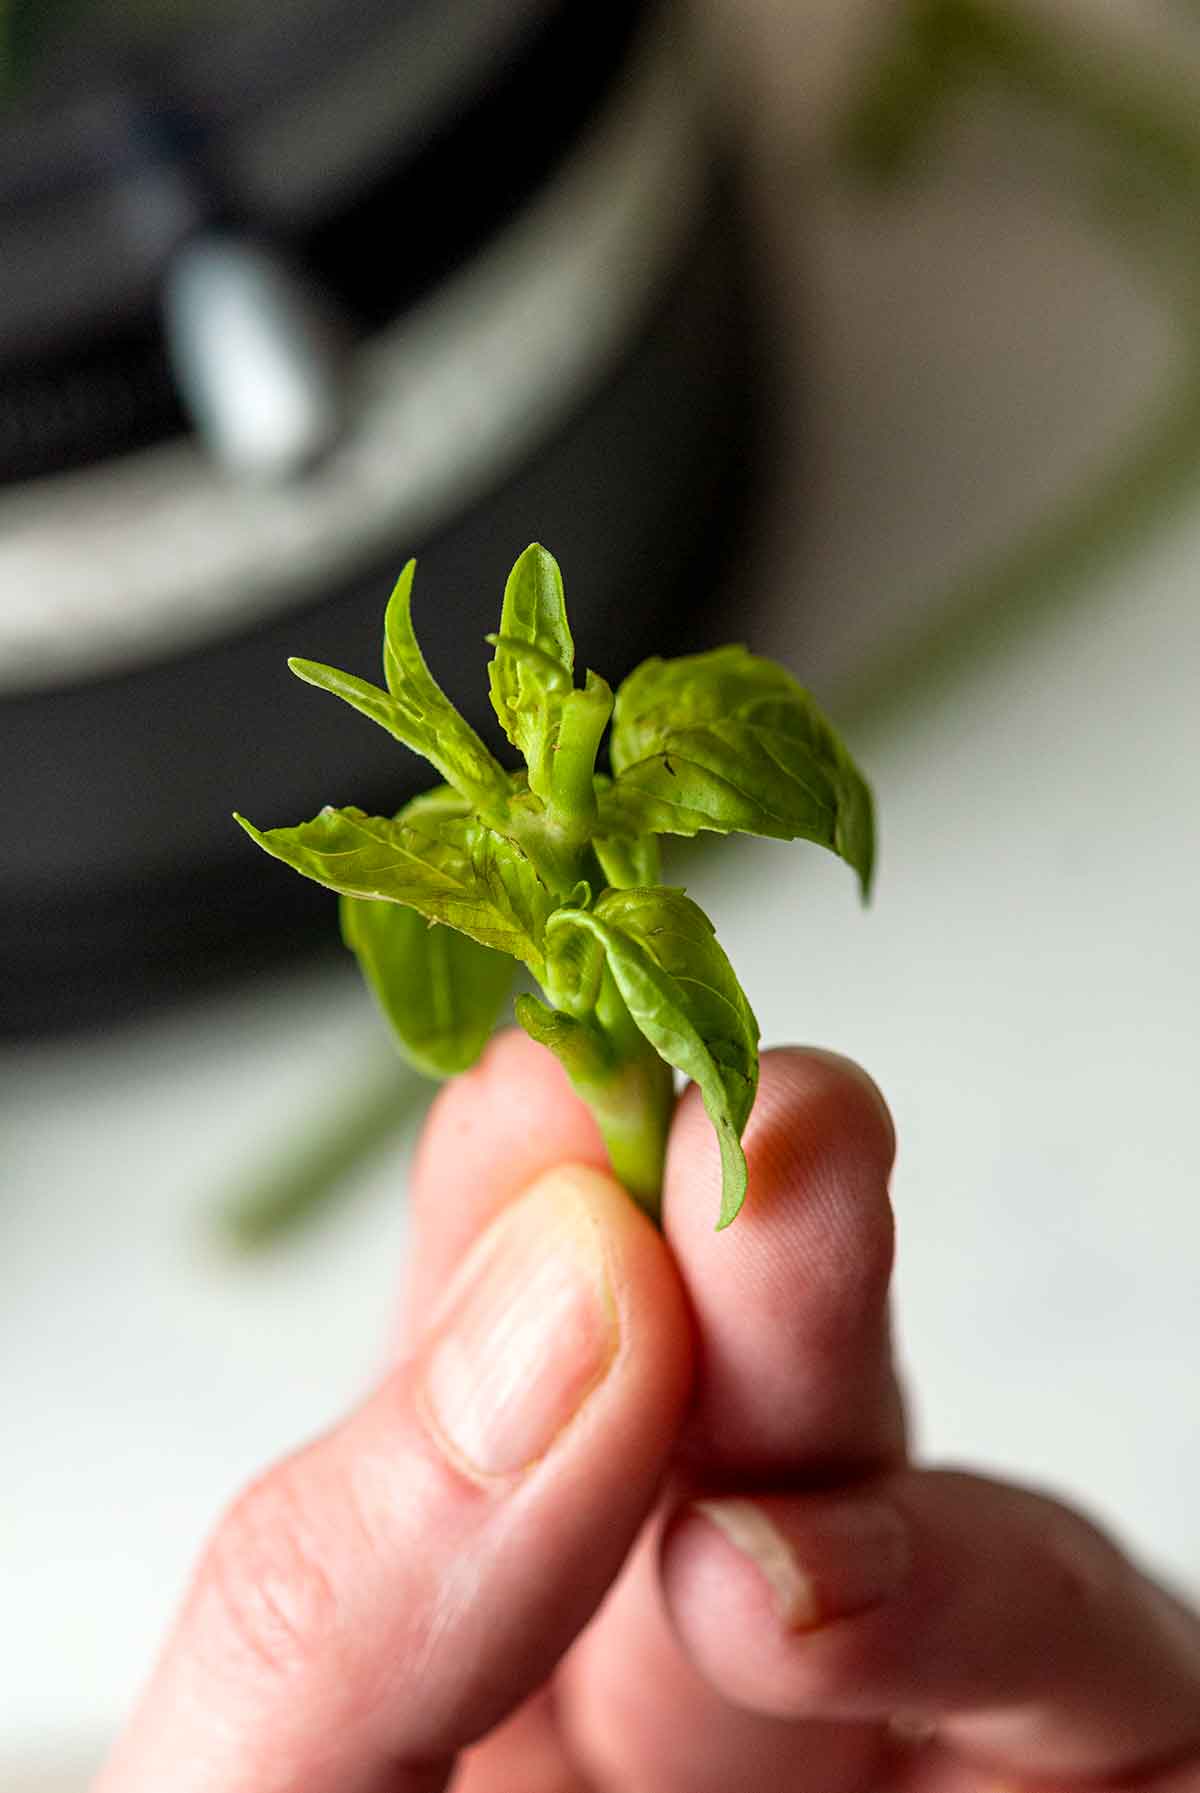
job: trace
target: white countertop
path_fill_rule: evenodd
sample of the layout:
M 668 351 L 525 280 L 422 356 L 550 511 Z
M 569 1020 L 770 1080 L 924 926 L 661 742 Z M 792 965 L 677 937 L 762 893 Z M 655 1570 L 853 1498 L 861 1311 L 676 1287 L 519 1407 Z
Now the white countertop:
M 1200 1592 L 1200 1133 L 1195 1124 L 1200 984 L 1200 489 L 1139 547 L 912 705 L 868 715 L 854 737 L 879 796 L 883 849 L 875 905 L 859 910 L 846 869 L 814 849 L 767 843 L 719 847 L 682 874 L 711 913 L 771 1040 L 815 1041 L 858 1056 L 880 1080 L 898 1118 L 899 1333 L 925 1451 L 1048 1483 L 1087 1504 L 1157 1567 Z M 0 1480 L 0 1785 L 17 1793 L 79 1787 L 147 1665 L 207 1524 L 247 1474 L 333 1417 L 360 1390 L 384 1352 L 405 1238 L 405 1145 L 366 1169 L 342 1206 L 268 1256 L 233 1262 L 213 1250 L 209 1220 L 220 1193 L 295 1115 L 304 1116 L 387 1045 L 347 963 L 87 1042 L 10 1051 L 0 1059 L 3 1476 Z M 1046 190 L 975 148 L 896 207 L 795 190 L 797 231 L 786 231 L 786 158 L 776 164 L 767 215 L 780 308 L 802 307 L 806 333 L 782 376 L 794 382 L 797 435 L 764 548 L 769 596 L 752 645 L 782 654 L 821 694 L 837 693 L 909 617 L 908 600 L 999 540 L 1121 431 L 1172 367 L 1170 332 L 1132 279 Z

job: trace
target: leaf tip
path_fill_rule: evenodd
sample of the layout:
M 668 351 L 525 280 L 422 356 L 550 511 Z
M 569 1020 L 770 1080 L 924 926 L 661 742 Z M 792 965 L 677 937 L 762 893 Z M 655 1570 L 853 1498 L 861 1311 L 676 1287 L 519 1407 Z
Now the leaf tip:
M 714 1230 L 718 1232 L 723 1231 L 732 1224 L 740 1212 L 744 1201 L 744 1191 L 733 1195 L 727 1194 L 723 1196 L 720 1212 Z
M 876 843 L 872 822 L 871 832 L 866 846 L 855 865 L 858 875 L 860 900 L 863 906 L 868 906 L 872 900 L 876 867 Z
M 287 659 L 287 665 L 290 672 L 303 682 L 320 688 L 322 684 L 321 674 L 324 669 L 317 663 L 303 657 L 291 656 Z
M 233 818 L 246 835 L 261 849 L 273 857 L 277 857 L 275 850 L 267 837 L 267 832 L 259 829 L 243 815 L 234 811 Z
M 384 624 L 385 644 L 385 669 L 388 663 L 393 631 L 405 637 L 411 630 L 411 596 L 416 567 L 416 558 L 410 558 L 403 567 L 394 585 L 385 608 Z
M 735 1139 L 722 1138 L 718 1131 L 721 1148 L 723 1174 L 720 1209 L 715 1230 L 722 1231 L 736 1219 L 744 1204 L 748 1187 L 748 1169 L 739 1138 L 735 1135 Z

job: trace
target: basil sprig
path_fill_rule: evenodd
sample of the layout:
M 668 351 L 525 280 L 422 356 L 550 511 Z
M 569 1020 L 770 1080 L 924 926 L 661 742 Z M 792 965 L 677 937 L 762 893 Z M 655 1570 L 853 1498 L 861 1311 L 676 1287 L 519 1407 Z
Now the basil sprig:
M 432 763 L 445 782 L 387 818 L 331 807 L 299 826 L 261 831 L 239 816 L 242 827 L 265 851 L 340 895 L 342 931 L 410 1063 L 432 1076 L 452 1075 L 477 1061 L 511 991 L 514 959 L 525 967 L 545 996 L 517 995 L 515 1016 L 528 1033 L 555 1053 L 599 1122 L 615 1172 L 645 1208 L 657 1217 L 667 1132 L 675 1099 L 673 1070 L 695 1080 L 718 1139 L 723 1170 L 719 1228 L 733 1221 L 746 1195 L 747 1173 L 741 1139 L 757 1086 L 759 1025 L 709 919 L 682 890 L 660 885 L 657 835 L 737 832 L 816 841 L 849 862 L 867 895 L 874 859 L 873 809 L 868 787 L 826 717 L 784 669 L 739 647 L 643 664 L 614 693 L 594 672 L 578 687 L 560 571 L 552 555 L 535 543 L 518 560 L 507 582 L 489 675 L 492 705 L 526 769 L 508 773 L 441 691 L 420 654 L 411 622 L 412 562 L 396 584 L 385 618 L 384 687 L 303 659 L 288 662 L 296 675 L 339 696 Z M 611 778 L 596 771 L 597 752 L 611 717 Z

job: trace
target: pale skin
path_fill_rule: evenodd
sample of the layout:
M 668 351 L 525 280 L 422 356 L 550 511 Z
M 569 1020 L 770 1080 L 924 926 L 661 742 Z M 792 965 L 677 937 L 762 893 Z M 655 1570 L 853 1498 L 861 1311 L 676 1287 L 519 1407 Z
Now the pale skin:
M 417 1158 L 405 1342 L 389 1372 L 341 1424 L 254 1483 L 215 1530 L 172 1638 L 95 1793 L 513 1793 L 1200 1793 L 1200 1622 L 1083 1518 L 1043 1495 L 910 1461 L 889 1339 L 891 1121 L 873 1084 L 844 1060 L 794 1049 L 768 1053 L 747 1137 L 750 1197 L 735 1226 L 717 1235 L 718 1152 L 694 1091 L 683 1099 L 671 1136 L 661 1236 L 609 1178 L 596 1126 L 548 1053 L 511 1033 L 438 1098 Z

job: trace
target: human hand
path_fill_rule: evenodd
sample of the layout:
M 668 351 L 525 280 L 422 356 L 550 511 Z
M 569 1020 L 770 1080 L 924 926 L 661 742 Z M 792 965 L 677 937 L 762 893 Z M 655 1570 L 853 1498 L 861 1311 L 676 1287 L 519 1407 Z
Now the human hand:
M 414 1239 L 403 1359 L 344 1423 L 254 1483 L 217 1530 L 156 1674 L 95 1793 L 436 1793 L 454 1776 L 454 1793 L 1009 1793 L 1035 1783 L 1040 1793 L 1200 1793 L 1200 1621 L 1138 1571 L 1085 1520 L 1047 1498 L 970 1475 L 909 1467 L 888 1335 L 890 1121 L 872 1084 L 843 1060 L 791 1050 L 765 1054 L 759 1098 L 746 1134 L 751 1196 L 735 1228 L 713 1233 L 718 1152 L 693 1090 L 673 1125 L 661 1237 L 607 1177 L 596 1128 L 549 1055 L 512 1033 L 438 1098 L 413 1173 Z

